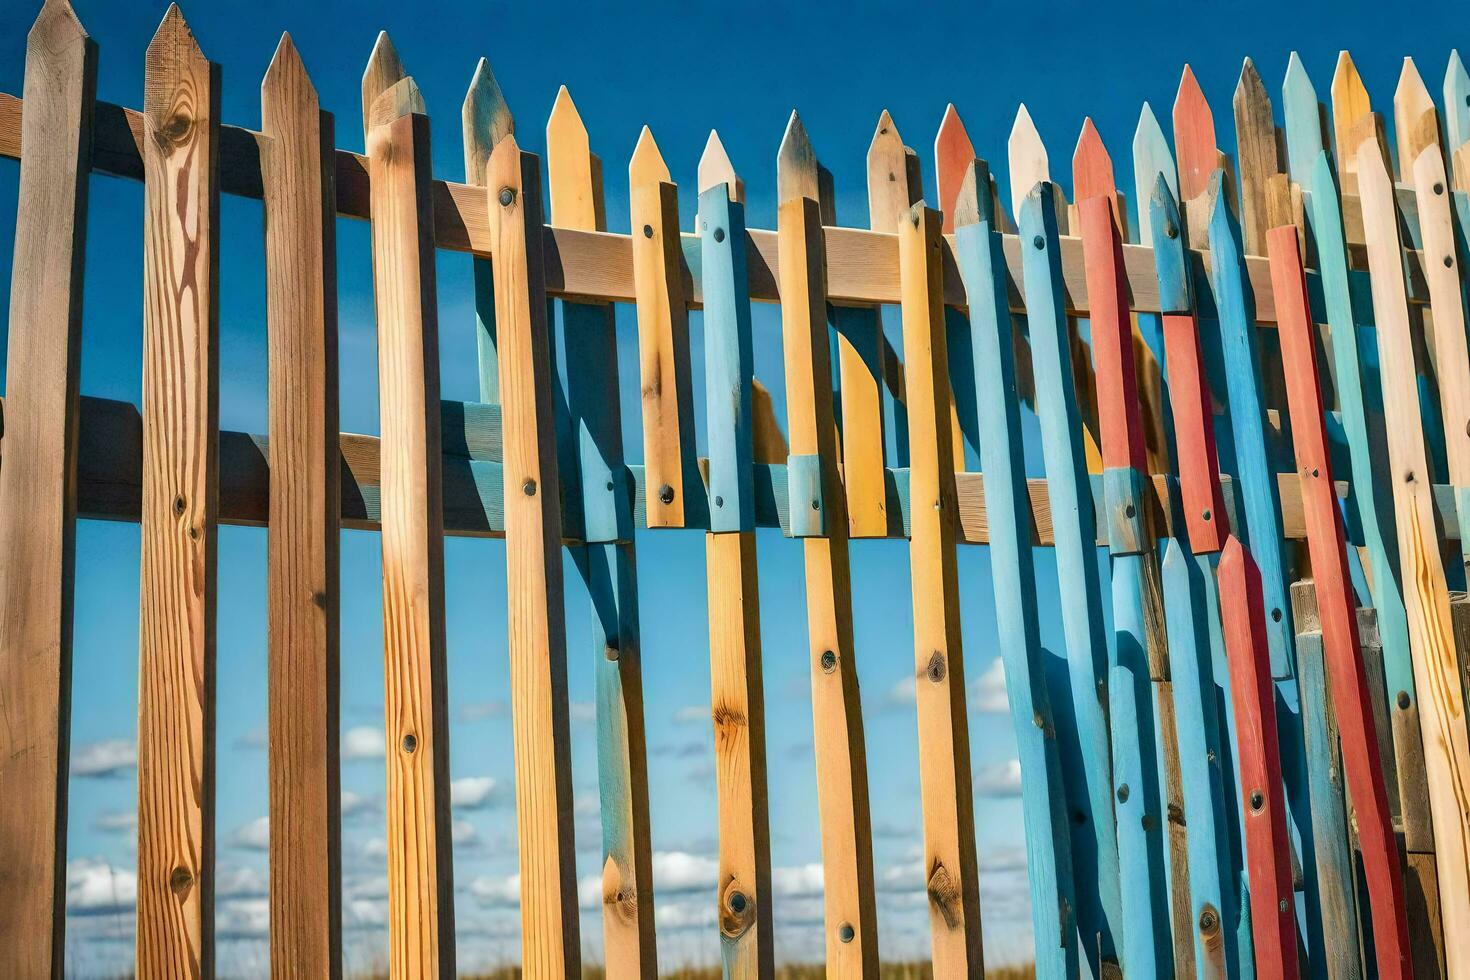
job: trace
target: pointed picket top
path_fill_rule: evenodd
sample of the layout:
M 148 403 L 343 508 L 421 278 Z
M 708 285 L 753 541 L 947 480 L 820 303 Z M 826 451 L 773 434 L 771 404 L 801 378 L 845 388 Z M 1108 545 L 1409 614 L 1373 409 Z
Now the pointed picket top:
M 1173 109 L 1173 121 L 1179 180 L 1178 185 L 1181 203 L 1198 198 L 1207 191 L 1211 175 L 1218 165 L 1218 149 L 1212 112 L 1191 67 L 1186 64 L 1183 70 Z
M 1337 161 L 1340 175 L 1355 174 L 1357 169 L 1356 156 L 1357 144 L 1352 141 L 1351 134 L 1360 121 L 1372 113 L 1369 96 L 1349 52 L 1343 50 L 1339 55 L 1331 87 L 1331 95 L 1335 157 Z M 1344 193 L 1350 189 L 1344 185 Z
M 566 87 L 562 85 L 559 91 L 547 123 L 546 140 L 547 178 L 551 208 L 551 224 L 562 227 L 593 231 L 605 229 L 602 195 L 601 162 L 591 151 L 587 131 Z
M 370 132 L 375 127 L 389 123 L 405 115 L 412 113 L 425 114 L 426 110 L 424 100 L 415 80 L 410 76 L 406 76 L 384 90 L 371 105 L 365 118 L 365 129 Z
M 1433 100 L 1412 59 L 1405 57 L 1393 99 L 1395 137 L 1399 170 L 1406 181 L 1410 179 L 1415 161 L 1423 149 L 1439 142 L 1438 116 Z
M 716 131 L 712 129 L 697 167 L 697 186 L 700 193 L 721 182 L 727 183 L 730 200 L 743 204 L 745 200 L 745 186 L 743 181 L 738 175 Z
M 1111 159 L 1090 116 L 1085 118 L 1072 160 L 1074 200 L 1078 204 L 1089 198 L 1106 195 L 1112 199 L 1116 211 L 1116 186 Z
M 298 50 L 288 32 L 283 32 L 262 81 L 262 92 L 292 93 L 296 102 L 318 104 L 318 98 L 316 90 L 310 79 Z
M 1251 58 L 1245 58 L 1232 103 L 1236 133 L 1238 174 L 1240 181 L 1240 209 L 1247 253 L 1257 255 L 1266 255 L 1266 232 L 1272 224 L 1272 179 L 1281 172 L 1273 110 L 1269 95 Z
M 652 183 L 671 182 L 670 172 L 662 157 L 649 127 L 644 125 L 629 164 L 629 178 L 631 187 L 638 188 Z
M 996 220 L 996 203 L 991 188 L 992 180 L 987 162 L 978 158 L 972 158 L 967 165 L 952 204 L 954 212 L 953 223 L 956 228 L 976 224 L 983 221 L 988 223 L 992 231 L 1001 231 Z
M 1172 196 L 1177 196 L 1177 171 L 1170 148 L 1159 123 L 1149 103 L 1144 102 L 1133 140 L 1134 187 L 1138 216 L 1138 242 L 1147 245 L 1151 239 L 1151 209 L 1148 202 L 1156 181 L 1162 176 Z
M 1012 212 L 1019 219 L 1021 204 L 1037 183 L 1050 180 L 1047 154 L 1034 122 L 1023 102 L 1019 107 L 1007 144 L 1010 181 Z
M 943 231 L 950 234 L 957 225 L 956 202 L 976 156 L 973 145 L 954 105 L 950 103 L 947 107 L 936 136 L 934 149 L 935 157 L 938 206 L 943 214 Z M 985 176 L 988 182 L 988 166 Z
M 783 204 L 795 199 L 808 198 L 814 201 L 819 199 L 821 190 L 819 176 L 820 167 L 810 140 L 797 112 L 793 110 L 778 151 L 777 169 L 778 203 Z
M 27 50 L 29 54 L 38 50 L 59 51 L 68 44 L 89 38 L 69 0 L 45 0 L 29 32 Z
M 1323 150 L 1322 121 L 1322 110 L 1314 87 L 1297 52 L 1293 51 L 1290 55 L 1281 93 L 1288 171 L 1292 180 L 1310 192 L 1317 155 Z
M 368 122 L 379 96 L 404 78 L 406 73 L 390 37 L 386 31 L 380 31 L 373 48 L 362 78 L 361 89 L 364 126 L 364 135 L 371 128 Z
M 147 83 L 145 90 L 143 113 L 159 129 L 167 127 L 175 116 L 173 81 L 195 76 L 188 81 L 205 81 L 202 77 L 210 71 L 210 65 L 176 3 L 171 3 L 147 49 L 145 58 Z M 206 106 L 199 109 L 198 115 L 202 118 L 210 109 Z M 163 84 L 155 83 L 156 78 Z
M 478 62 L 462 106 L 462 122 L 466 172 L 466 183 L 477 186 L 484 186 L 486 166 L 490 155 L 501 140 L 514 131 L 514 122 L 508 106 L 487 59 L 482 57 Z
M 913 186 L 909 153 L 889 112 L 885 108 L 880 115 L 866 156 L 869 212 L 869 225 L 872 230 L 887 233 L 896 233 L 902 216 L 919 197 L 918 189 Z
M 1445 116 L 1446 150 L 1452 154 L 1470 140 L 1470 76 L 1457 50 L 1452 50 L 1443 85 Z

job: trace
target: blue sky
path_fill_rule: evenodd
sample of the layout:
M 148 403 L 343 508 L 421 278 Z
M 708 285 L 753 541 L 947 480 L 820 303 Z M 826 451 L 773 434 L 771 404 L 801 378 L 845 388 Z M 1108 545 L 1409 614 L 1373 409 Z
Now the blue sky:
M 979 150 L 1005 182 L 1005 141 L 1019 101 L 1028 104 L 1063 186 L 1083 115 L 1093 115 L 1126 185 L 1132 129 L 1146 99 L 1166 124 L 1182 63 L 1188 58 L 1212 103 L 1223 148 L 1233 147 L 1229 101 L 1243 56 L 1252 55 L 1274 97 L 1293 46 L 1325 97 L 1338 48 L 1351 48 L 1377 108 L 1387 111 L 1403 55 L 1413 55 L 1436 95 L 1449 51 L 1441 26 L 1463 14 L 1448 2 L 1384 7 L 1355 2 L 1303 4 L 1288 18 L 1280 4 L 1227 3 L 1183 15 L 1178 4 L 834 4 L 653 3 L 589 8 L 557 3 L 232 3 L 196 0 L 183 8 L 207 55 L 223 65 L 223 118 L 236 125 L 259 126 L 259 82 L 282 29 L 290 31 L 337 126 L 338 146 L 361 150 L 359 80 L 377 30 L 388 29 L 430 108 L 436 176 L 463 176 L 458 110 L 477 58 L 487 55 L 515 113 L 522 146 L 538 151 L 558 84 L 568 85 L 605 166 L 609 228 L 627 228 L 626 163 L 642 124 L 650 125 L 681 189 L 681 219 L 687 228 L 694 212 L 694 165 L 713 126 L 747 184 L 749 225 L 774 227 L 774 157 L 789 112 L 796 106 L 836 183 L 838 223 L 867 225 L 864 155 L 880 110 L 889 108 L 933 186 L 932 138 L 946 103 L 955 101 Z M 138 602 L 137 526 L 83 522 L 79 526 L 71 799 L 69 963 L 79 976 L 107 975 L 131 960 Z M 638 540 L 660 950 L 665 965 L 712 960 L 715 823 L 702 535 L 640 532 Z M 517 957 L 513 775 L 505 657 L 504 556 L 500 542 L 451 539 L 446 550 L 457 905 L 462 967 L 502 962 Z M 219 535 L 218 788 L 220 970 L 225 976 L 265 974 L 265 532 L 225 527 Z M 853 588 L 871 777 L 884 958 L 928 955 L 922 888 L 907 547 L 900 541 L 854 543 Z M 820 873 L 800 547 L 765 531 L 759 539 L 777 939 L 783 959 L 817 959 L 822 949 Z M 381 616 L 377 536 L 343 532 L 342 661 L 344 916 L 350 970 L 376 965 L 387 943 L 384 922 Z M 1030 936 L 1012 734 L 1005 715 L 986 548 L 960 552 L 987 953 L 994 962 L 1030 958 Z M 92 182 L 82 369 L 85 394 L 140 401 L 142 184 L 97 176 Z M 221 206 L 221 422 L 226 429 L 265 432 L 266 377 L 260 202 L 226 198 Z M 368 225 L 339 222 L 341 422 L 347 431 L 378 431 Z M 568 564 L 568 616 L 579 871 L 592 876 L 600 868 L 588 612 L 580 581 Z M 132 106 L 142 103 L 142 55 L 166 5 L 75 0 L 80 17 L 100 46 L 99 98 Z M 439 254 L 443 397 L 476 398 L 469 258 Z M 20 94 L 25 34 L 38 3 L 0 8 L 0 90 Z M 777 311 L 756 308 L 757 371 L 785 412 Z M 639 457 L 633 316 L 623 307 L 617 315 L 629 455 Z M 1054 565 L 1044 549 L 1036 562 L 1044 643 L 1060 650 Z M 0 241 L 13 241 L 17 164 L 0 160 Z M 600 957 L 600 922 L 585 913 L 581 938 L 589 960 Z M 1040 475 L 1038 436 L 1028 413 L 1028 466 Z M 0 249 L 0 283 L 8 290 L 10 248 Z M 692 354 L 703 354 L 696 316 Z

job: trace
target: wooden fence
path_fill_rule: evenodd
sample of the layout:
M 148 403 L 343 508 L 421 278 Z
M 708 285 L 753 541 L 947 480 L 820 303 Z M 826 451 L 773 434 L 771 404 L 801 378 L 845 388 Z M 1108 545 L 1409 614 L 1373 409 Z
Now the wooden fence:
M 755 529 L 779 526 L 804 549 L 829 975 L 876 977 L 879 958 L 871 821 L 850 580 L 850 538 L 909 538 L 926 887 L 936 976 L 984 972 L 956 546 L 988 544 L 1018 758 L 1039 975 L 1470 976 L 1470 739 L 1464 705 L 1470 610 L 1459 597 L 1470 552 L 1470 374 L 1462 267 L 1470 218 L 1470 78 L 1454 56 L 1438 107 L 1409 60 L 1393 99 L 1394 144 L 1344 52 L 1324 107 L 1294 55 L 1279 96 L 1284 126 L 1249 60 L 1233 98 L 1236 157 L 1220 153 L 1211 108 L 1186 67 L 1173 113 L 1173 147 L 1147 105 L 1132 143 L 1136 223 L 1097 129 L 1083 127 L 1065 201 L 1024 107 L 1010 139 L 1008 203 L 951 106 L 935 140 L 938 210 L 924 204 L 917 159 L 885 112 L 868 154 L 870 229 L 835 226 L 831 180 L 794 114 L 778 155 L 778 229 L 746 228 L 743 184 L 714 135 L 703 158 L 692 234 L 653 136 L 645 128 L 629 165 L 630 234 L 605 228 L 601 164 L 564 89 L 547 124 L 548 224 L 539 158 L 523 151 L 489 65 L 477 67 L 463 108 L 465 182 L 435 178 L 423 100 L 383 34 L 361 83 L 366 155 L 343 151 L 288 36 L 263 79 L 261 133 L 220 120 L 220 76 L 173 7 L 148 49 L 142 111 L 96 101 L 96 49 L 64 0 L 46 0 L 29 40 L 23 98 L 0 94 L 0 153 L 20 159 L 0 503 L 0 974 L 62 975 L 75 519 L 141 521 L 137 974 L 150 978 L 213 973 L 216 526 L 269 527 L 270 944 L 276 975 L 341 975 L 338 529 L 381 530 L 386 678 L 388 933 L 393 976 L 454 974 L 445 662 L 444 535 L 505 537 L 524 970 L 531 977 L 580 976 L 561 548 L 569 548 L 593 598 L 605 954 L 611 977 L 657 975 L 634 529 L 705 531 L 719 823 L 718 927 L 727 976 L 770 976 L 775 962 Z M 88 180 L 93 172 L 144 181 L 143 410 L 78 393 Z M 218 431 L 218 253 L 221 193 L 264 200 L 270 437 Z M 338 434 L 335 221 L 370 219 L 379 352 L 380 437 Z M 440 400 L 435 250 L 473 254 L 481 402 Z M 643 462 L 623 447 L 612 303 L 636 303 Z M 783 433 L 754 374 L 750 302 L 780 302 L 787 413 Z M 1068 676 L 1047 678 L 1034 596 L 1032 546 L 1055 548 Z M 696 459 L 688 310 L 703 308 L 708 458 Z M 1026 478 L 1021 417 L 1028 404 L 1040 421 L 1045 479 Z M 902 361 L 883 333 L 880 307 L 902 311 Z

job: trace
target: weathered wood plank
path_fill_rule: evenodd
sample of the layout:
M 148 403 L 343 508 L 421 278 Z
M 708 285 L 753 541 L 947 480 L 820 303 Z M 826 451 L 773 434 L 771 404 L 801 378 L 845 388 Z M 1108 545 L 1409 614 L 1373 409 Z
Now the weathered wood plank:
M 1364 228 L 1371 270 L 1387 424 L 1389 462 L 1392 469 L 1400 561 L 1405 571 L 1408 620 L 1434 837 L 1447 968 L 1452 976 L 1470 968 L 1470 813 L 1462 803 L 1470 794 L 1470 749 L 1464 718 L 1464 692 L 1459 682 L 1446 582 L 1438 550 L 1427 473 L 1424 442 L 1418 422 L 1416 382 L 1401 267 L 1394 252 L 1399 242 L 1391 181 L 1376 141 L 1368 137 L 1356 149 L 1359 185 L 1364 197 Z
M 522 964 L 530 975 L 550 977 L 580 976 L 580 949 L 573 823 L 561 543 L 561 509 L 550 373 L 551 361 L 543 267 L 532 258 L 541 252 L 542 227 L 539 161 L 508 135 L 496 146 L 487 168 L 487 190 L 491 209 L 500 383 L 505 423 L 505 491 L 509 645 L 515 750 L 521 886 Z
M 1024 449 L 1016 378 L 1012 319 L 1004 299 L 999 235 L 995 230 L 987 167 L 971 155 L 965 180 L 955 195 L 956 249 L 968 293 L 976 298 L 969 311 L 981 463 L 991 487 L 991 563 L 1000 651 L 1006 667 L 1008 701 L 1022 775 L 1022 800 L 1038 973 L 1049 977 L 1076 974 L 1079 952 L 1086 951 L 1092 975 L 1101 976 L 1103 956 L 1116 963 L 1114 930 L 1121 931 L 1116 830 L 1112 817 L 1109 757 L 1096 677 L 1085 677 L 1084 699 L 1077 706 L 1077 763 L 1071 786 L 1076 794 L 1069 810 L 1058 727 L 1053 716 L 1036 605 L 1027 598 L 1034 585 L 1033 555 L 1024 519 L 1025 483 Z M 1087 883 L 1079 896 L 1074 871 L 1074 841 Z M 983 283 L 990 283 L 989 303 L 981 302 Z M 1049 941 L 1058 923 L 1062 926 L 1056 942 Z
M 216 557 L 218 385 L 218 69 L 204 57 L 177 7 L 171 6 L 149 47 L 145 72 L 145 177 L 143 371 L 143 456 L 138 777 L 139 797 L 137 971 L 140 975 L 207 976 L 213 973 L 214 802 L 213 753 Z
M 1312 588 L 1320 630 L 1321 664 L 1314 664 L 1314 684 L 1304 684 L 1304 690 L 1323 683 L 1320 672 L 1325 666 L 1341 744 L 1342 765 L 1351 797 L 1373 912 L 1373 944 L 1380 977 L 1411 975 L 1401 876 L 1356 621 L 1356 602 L 1350 583 L 1342 518 L 1332 486 L 1332 474 L 1315 349 L 1315 333 L 1295 227 L 1281 226 L 1266 233 L 1278 306 L 1284 313 L 1279 332 L 1291 411 L 1294 421 L 1293 443 L 1305 498 L 1309 551 L 1315 584 Z M 1356 925 L 1350 922 L 1339 936 L 1327 935 L 1329 954 L 1341 944 L 1356 943 Z M 1323 717 L 1305 717 L 1305 698 L 1303 723 L 1310 741 L 1321 742 Z M 1337 904 L 1324 900 L 1324 914 Z M 1306 629 L 1298 635 L 1299 647 Z
M 11 462 L 0 469 L 0 713 L 0 783 L 7 801 L 0 809 L 0 887 L 7 896 L 7 911 L 0 919 L 0 972 L 18 976 L 62 976 L 64 968 L 70 701 L 79 425 L 79 375 L 85 239 L 98 50 L 65 0 L 51 0 L 42 7 L 27 40 L 25 92 L 33 108 L 25 117 L 27 152 L 21 162 L 9 316 L 5 434 Z
M 428 119 L 402 71 L 387 35 L 382 34 L 364 76 L 372 193 L 372 239 L 375 307 L 378 326 L 382 523 L 389 930 L 390 969 L 395 973 L 453 977 L 455 960 L 450 822 L 444 594 L 441 434 L 439 412 L 438 333 L 432 215 L 428 207 L 430 167 Z M 369 79 L 382 87 L 378 96 L 367 100 Z
M 816 457 L 823 533 L 804 538 L 810 673 L 812 682 L 814 739 L 822 845 L 827 970 L 834 975 L 877 978 L 879 961 L 866 755 L 853 630 L 847 502 L 838 460 L 820 224 L 806 220 L 828 195 L 821 168 L 799 117 L 793 113 L 779 151 L 777 166 L 780 219 L 787 236 L 782 243 L 781 280 L 787 416 L 792 457 Z M 742 342 L 747 353 L 750 345 L 748 320 Z M 869 407 L 881 416 L 881 402 L 873 401 Z M 805 502 L 792 498 L 793 512 Z M 706 305 L 707 335 L 711 307 Z
M 923 801 L 925 869 L 935 972 L 953 976 L 982 974 L 983 962 L 964 665 L 961 641 L 956 544 L 957 521 L 947 357 L 942 292 L 941 227 L 938 213 L 918 204 L 903 217 L 899 226 L 900 266 L 903 283 L 902 311 L 911 460 L 910 492 L 919 505 L 912 508 L 911 556 L 917 702 L 921 746 L 920 778 Z M 814 216 L 808 206 L 804 219 L 810 224 Z
M 1265 255 L 1269 187 L 1272 177 L 1284 170 L 1278 157 L 1277 134 L 1270 100 L 1253 60 L 1246 58 L 1233 98 L 1239 177 L 1241 187 L 1240 208 L 1245 254 Z
M 560 463 L 576 471 L 575 485 L 562 479 L 563 507 L 577 512 L 585 546 L 572 554 L 588 591 L 593 626 L 591 647 L 596 693 L 599 794 L 603 849 L 601 869 L 604 964 L 619 976 L 653 978 L 657 976 L 647 765 L 639 615 L 632 515 L 632 488 L 624 458 L 618 385 L 618 348 L 612 307 L 608 304 L 562 301 L 562 341 L 565 346 L 566 446 L 558 445 Z M 603 231 L 605 220 L 600 160 L 591 151 L 587 131 L 565 87 L 561 88 L 547 125 L 547 165 L 552 222 L 563 226 Z M 481 361 L 482 373 L 497 366 Z
M 270 842 L 272 959 L 314 975 L 338 976 L 342 971 L 340 849 L 339 525 L 341 500 L 339 450 L 333 118 L 321 110 L 317 95 L 290 36 L 284 34 L 262 84 L 262 130 L 273 140 L 262 166 L 266 244 L 271 487 L 268 567 Z

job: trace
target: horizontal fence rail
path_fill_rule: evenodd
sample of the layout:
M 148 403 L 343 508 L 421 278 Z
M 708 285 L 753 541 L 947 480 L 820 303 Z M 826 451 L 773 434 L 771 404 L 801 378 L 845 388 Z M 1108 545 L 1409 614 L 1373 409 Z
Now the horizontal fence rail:
M 1386 124 L 1344 51 L 1324 103 L 1292 54 L 1276 107 L 1258 68 L 1247 58 L 1230 106 L 1237 153 L 1221 153 L 1212 106 L 1187 66 L 1171 112 L 1173 144 L 1145 105 L 1124 167 L 1088 118 L 1072 159 L 1069 202 L 1024 105 L 1008 143 L 1009 201 L 950 105 L 935 137 L 936 210 L 925 203 L 919 158 L 884 111 L 866 155 L 869 228 L 836 225 L 833 181 L 794 112 L 778 151 L 776 229 L 747 228 L 744 182 L 713 132 L 697 170 L 698 212 L 680 218 L 678 187 L 647 127 L 628 162 L 630 233 L 607 230 L 603 164 L 565 87 L 547 121 L 546 162 L 524 150 L 490 65 L 476 65 L 462 112 L 466 181 L 435 179 L 425 99 L 384 33 L 361 81 L 365 153 L 345 152 L 289 35 L 264 73 L 260 133 L 220 120 L 221 76 L 173 5 L 148 46 L 140 111 L 96 100 L 97 49 L 65 0 L 45 0 L 29 38 L 22 95 L 0 94 L 0 155 L 20 160 L 0 484 L 0 975 L 64 975 L 69 744 L 77 518 L 140 524 L 136 974 L 214 975 L 217 527 L 267 527 L 270 936 L 273 974 L 343 974 L 340 529 L 381 533 L 389 974 L 456 975 L 444 537 L 504 538 L 522 970 L 531 977 L 581 977 L 585 937 L 575 841 L 563 546 L 591 600 L 601 841 L 597 904 L 608 976 L 659 976 L 655 881 L 636 542 L 641 531 L 704 531 L 719 868 L 709 908 L 725 977 L 774 977 L 778 950 L 756 530 L 801 539 L 820 840 L 822 947 L 829 976 L 880 976 L 880 911 L 852 579 L 856 538 L 908 540 L 923 894 L 936 977 L 983 976 L 985 965 L 967 678 L 959 546 L 987 545 L 1019 781 L 1038 976 L 1470 976 L 1470 598 L 1470 355 L 1463 262 L 1470 257 L 1470 77 L 1452 56 L 1439 103 L 1406 59 Z M 79 392 L 90 175 L 142 182 L 142 407 Z M 264 207 L 268 432 L 219 429 L 220 195 L 261 199 Z M 381 435 L 339 432 L 336 218 L 370 221 Z M 479 402 L 441 399 L 438 360 L 442 325 L 434 273 L 438 249 L 472 255 Z M 635 306 L 640 452 L 624 446 L 614 303 Z M 1063 642 L 1059 657 L 1042 648 L 1035 548 L 1053 549 Z M 782 358 L 784 420 L 754 367 L 766 348 Z M 779 303 L 780 337 L 753 328 L 751 302 Z M 691 357 L 690 310 L 703 310 L 703 364 Z M 898 307 L 902 354 L 885 333 L 882 306 Z M 698 384 L 707 394 L 703 458 L 693 410 Z

